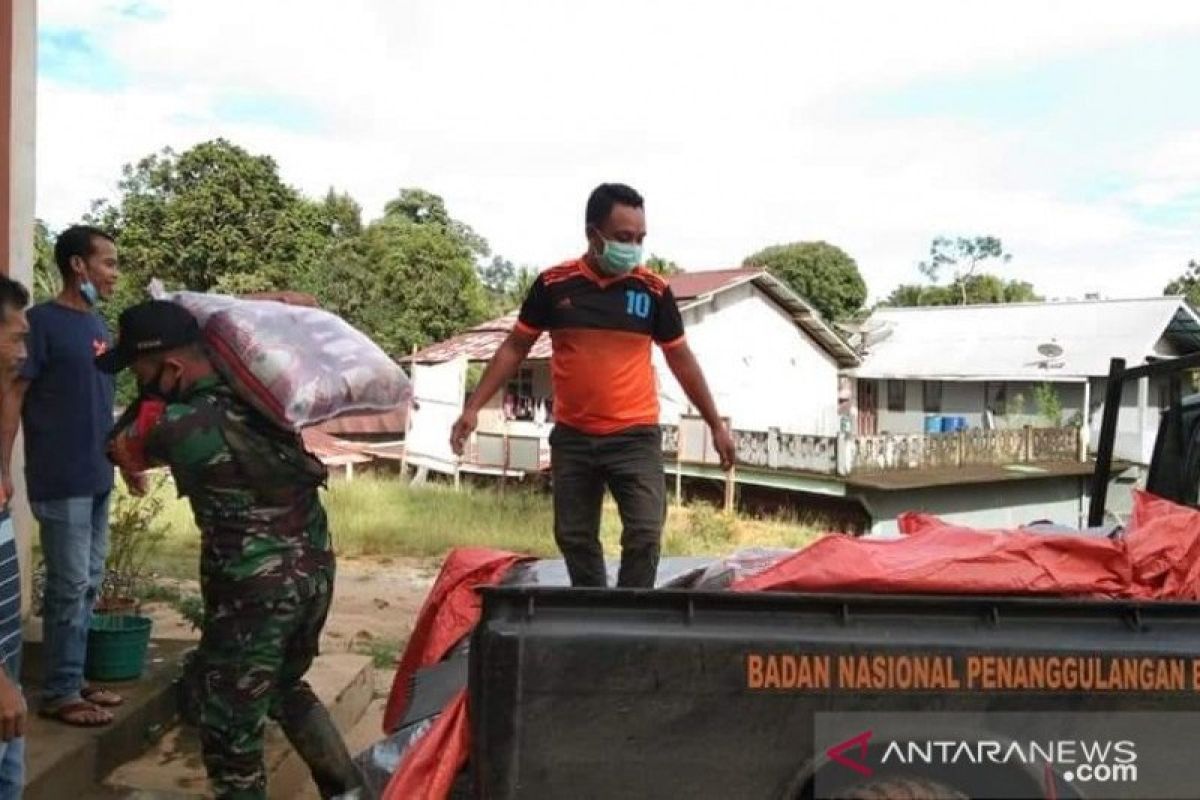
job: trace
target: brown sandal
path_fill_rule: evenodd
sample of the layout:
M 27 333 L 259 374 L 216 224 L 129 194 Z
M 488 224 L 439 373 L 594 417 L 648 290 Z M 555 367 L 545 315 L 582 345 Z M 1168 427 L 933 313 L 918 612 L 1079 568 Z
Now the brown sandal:
M 107 726 L 113 722 L 113 714 L 89 702 L 81 700 L 67 702 L 49 709 L 44 709 L 39 712 L 40 717 L 55 720 L 76 727 L 86 728 Z
M 112 691 L 96 686 L 89 685 L 82 688 L 81 693 L 81 697 L 86 701 L 100 708 L 114 708 L 120 706 L 124 703 L 124 698 Z

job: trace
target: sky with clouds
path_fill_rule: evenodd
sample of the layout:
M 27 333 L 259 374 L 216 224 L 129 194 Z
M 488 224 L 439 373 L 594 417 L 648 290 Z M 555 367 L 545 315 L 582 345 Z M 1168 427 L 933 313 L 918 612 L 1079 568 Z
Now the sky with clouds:
M 39 0 L 38 214 L 56 228 L 79 218 L 94 198 L 113 196 L 122 165 L 168 145 L 177 150 L 219 135 L 276 158 L 285 180 L 313 196 L 335 187 L 353 194 L 373 217 L 402 186 L 419 186 L 438 193 L 501 254 L 517 263 L 544 266 L 576 255 L 582 248 L 582 207 L 588 191 L 601 180 L 627 181 L 647 195 L 650 250 L 692 269 L 729 267 L 766 244 L 819 238 L 838 244 L 857 260 L 875 298 L 918 276 L 915 267 L 936 235 L 994 234 L 1015 254 L 1006 271 L 1053 297 L 1157 295 L 1200 249 L 1200 2 L 1059 0 L 858 2 L 643 0 L 338 0 Z

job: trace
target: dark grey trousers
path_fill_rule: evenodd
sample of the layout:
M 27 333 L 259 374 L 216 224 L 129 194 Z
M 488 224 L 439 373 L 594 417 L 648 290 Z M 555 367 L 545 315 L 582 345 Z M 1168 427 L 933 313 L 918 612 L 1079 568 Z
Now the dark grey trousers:
M 607 436 L 593 436 L 558 424 L 550 436 L 556 542 L 566 562 L 572 586 L 606 586 L 606 571 L 599 535 L 604 492 L 607 487 L 615 499 L 623 525 L 621 541 L 622 554 L 617 586 L 622 587 L 653 587 L 659 559 L 660 545 L 666 510 L 666 492 L 660 427 L 656 426 L 636 427 Z

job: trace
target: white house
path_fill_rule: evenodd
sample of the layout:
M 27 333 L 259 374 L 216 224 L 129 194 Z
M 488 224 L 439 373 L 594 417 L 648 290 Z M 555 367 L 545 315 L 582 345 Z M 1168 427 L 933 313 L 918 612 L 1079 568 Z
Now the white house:
M 848 415 L 849 388 L 839 394 L 839 372 L 859 364 L 853 348 L 804 300 L 771 274 L 755 268 L 682 274 L 670 277 L 670 285 L 680 306 L 690 344 L 704 370 L 720 411 L 740 430 L 765 431 L 774 428 L 790 433 L 832 436 L 839 431 L 839 412 Z M 516 315 L 508 315 L 418 352 L 406 360 L 412 363 L 416 404 L 408 437 L 409 462 L 435 469 L 459 468 L 447 445 L 450 425 L 462 406 L 469 365 L 488 361 L 512 328 Z M 549 336 L 542 336 L 506 392 L 492 400 L 481 416 L 474 457 L 466 460 L 495 465 L 499 446 L 527 448 L 521 457 L 509 452 L 502 463 L 523 463 L 526 471 L 546 462 L 546 438 L 553 423 L 553 401 L 549 362 L 552 351 Z M 653 363 L 659 385 L 663 424 L 675 425 L 690 406 L 656 348 Z
M 719 409 L 739 430 L 766 430 L 773 427 L 789 432 L 833 437 L 839 430 L 839 372 L 859 362 L 851 346 L 836 333 L 806 301 L 773 275 L 757 268 L 681 274 L 669 281 L 680 305 L 689 342 L 703 369 Z M 665 364 L 661 352 L 655 350 L 655 368 L 660 380 L 663 423 L 677 424 L 681 414 L 689 411 L 689 404 Z
M 1182 298 L 1169 296 L 1144 299 L 884 309 L 873 312 L 858 334 L 863 363 L 848 373 L 856 378 L 856 429 L 859 434 L 923 432 L 930 416 L 964 417 L 968 427 L 1013 427 L 1047 423 L 1036 396 L 1053 392 L 1063 408 L 1062 422 L 1080 424 L 1096 442 L 1110 360 L 1120 356 L 1131 366 L 1200 350 L 1200 317 Z M 1139 386 L 1129 386 L 1124 396 L 1116 446 L 1116 457 L 1140 464 L 1149 463 L 1161 409 L 1169 402 L 1167 387 L 1143 380 Z

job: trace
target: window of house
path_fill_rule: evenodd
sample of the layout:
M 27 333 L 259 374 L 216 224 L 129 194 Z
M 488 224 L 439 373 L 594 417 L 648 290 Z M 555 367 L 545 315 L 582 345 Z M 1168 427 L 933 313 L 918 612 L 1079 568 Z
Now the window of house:
M 907 386 L 905 381 L 889 380 L 887 383 L 887 407 L 890 412 L 902 412 L 906 411 L 906 394 Z
M 535 411 L 533 388 L 533 372 L 531 368 L 521 368 L 507 386 L 505 403 L 506 407 L 506 413 L 511 418 L 526 420 L 532 419 Z
M 941 382 L 931 381 L 925 381 L 923 384 L 923 407 L 925 413 L 940 413 L 942 410 L 942 390 L 943 386 Z

